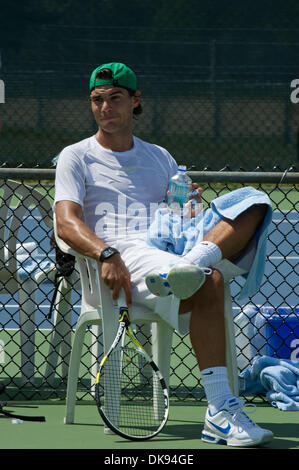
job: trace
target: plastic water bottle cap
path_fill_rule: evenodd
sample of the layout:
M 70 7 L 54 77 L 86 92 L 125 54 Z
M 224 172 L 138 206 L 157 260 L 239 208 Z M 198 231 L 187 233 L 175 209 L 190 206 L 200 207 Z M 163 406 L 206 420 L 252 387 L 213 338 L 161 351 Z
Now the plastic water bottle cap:
M 178 170 L 179 171 L 186 172 L 187 171 L 187 167 L 184 165 L 179 165 Z

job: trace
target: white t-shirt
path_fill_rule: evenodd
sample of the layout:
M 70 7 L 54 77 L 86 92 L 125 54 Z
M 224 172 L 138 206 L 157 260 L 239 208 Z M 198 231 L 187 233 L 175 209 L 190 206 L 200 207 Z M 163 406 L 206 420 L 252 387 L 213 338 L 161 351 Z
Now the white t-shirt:
M 153 217 L 156 210 L 166 199 L 166 194 L 170 178 L 177 172 L 177 165 L 174 159 L 164 148 L 145 142 L 134 136 L 134 144 L 131 150 L 123 152 L 114 152 L 106 149 L 100 145 L 94 136 L 93 136 L 65 148 L 59 156 L 56 173 L 55 190 L 55 203 L 62 200 L 66 200 L 76 202 L 82 206 L 85 223 L 105 242 L 112 245 L 117 240 L 127 238 L 143 238 Z

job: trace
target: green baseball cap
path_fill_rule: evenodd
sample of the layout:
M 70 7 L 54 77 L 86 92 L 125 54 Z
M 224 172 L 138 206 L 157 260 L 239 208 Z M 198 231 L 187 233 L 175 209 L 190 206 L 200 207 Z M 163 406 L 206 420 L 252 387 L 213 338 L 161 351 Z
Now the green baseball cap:
M 90 79 L 90 84 L 89 86 L 91 92 L 95 86 L 110 85 L 117 86 L 126 88 L 135 91 L 137 90 L 137 78 L 135 74 L 129 67 L 124 64 L 123 63 L 111 63 L 103 64 L 96 68 L 92 73 Z M 96 79 L 97 73 L 103 69 L 107 69 L 111 70 L 112 74 L 112 78 L 104 79 Z

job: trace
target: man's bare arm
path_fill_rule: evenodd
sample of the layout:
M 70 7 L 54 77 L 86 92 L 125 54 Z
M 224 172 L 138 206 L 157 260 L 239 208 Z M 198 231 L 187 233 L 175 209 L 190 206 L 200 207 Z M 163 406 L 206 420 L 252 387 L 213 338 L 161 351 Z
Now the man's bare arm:
M 56 203 L 55 210 L 58 236 L 77 252 L 85 256 L 98 260 L 103 249 L 109 246 L 98 238 L 94 233 L 82 220 L 82 209 L 79 204 L 69 201 L 60 201 Z M 128 306 L 130 306 L 132 302 L 130 275 L 119 254 L 115 254 L 102 263 L 102 270 L 101 274 L 103 279 L 106 284 L 112 291 L 112 295 L 114 299 L 118 298 L 120 289 L 123 288 L 125 293 Z
M 58 236 L 77 252 L 85 256 L 98 260 L 102 250 L 109 245 L 101 241 L 95 234 L 82 220 L 82 209 L 79 204 L 69 201 L 60 201 L 56 203 L 55 210 Z

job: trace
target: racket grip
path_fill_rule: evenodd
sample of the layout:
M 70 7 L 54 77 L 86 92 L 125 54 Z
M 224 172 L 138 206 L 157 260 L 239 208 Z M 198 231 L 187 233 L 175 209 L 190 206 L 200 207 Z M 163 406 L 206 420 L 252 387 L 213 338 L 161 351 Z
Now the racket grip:
M 119 295 L 117 299 L 113 301 L 115 306 L 115 307 L 120 308 L 127 308 L 127 304 L 125 294 L 122 288 L 119 293 Z

